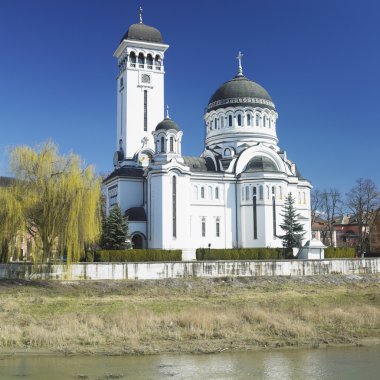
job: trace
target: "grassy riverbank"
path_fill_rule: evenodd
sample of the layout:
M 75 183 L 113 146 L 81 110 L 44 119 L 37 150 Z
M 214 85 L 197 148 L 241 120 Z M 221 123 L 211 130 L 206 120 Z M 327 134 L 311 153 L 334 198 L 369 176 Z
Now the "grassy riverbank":
M 380 338 L 380 278 L 376 276 L 326 276 L 320 277 L 290 279 L 286 278 L 184 279 L 153 281 L 75 282 L 0 282 L 0 351 L 30 351 L 37 350 L 70 353 L 146 354 L 162 352 L 210 352 L 285 347 L 315 347 L 328 344 L 356 344 L 367 338 Z

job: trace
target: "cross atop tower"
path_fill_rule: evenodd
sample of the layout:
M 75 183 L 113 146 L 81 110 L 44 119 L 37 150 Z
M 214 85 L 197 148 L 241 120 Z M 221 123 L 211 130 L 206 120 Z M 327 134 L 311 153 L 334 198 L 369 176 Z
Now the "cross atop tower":
M 238 53 L 238 56 L 235 58 L 237 59 L 239 64 L 238 69 L 238 76 L 243 76 L 243 72 L 242 67 L 241 60 L 243 56 L 243 55 L 240 50 Z
M 139 8 L 139 22 L 142 23 L 143 23 L 142 17 L 143 11 L 143 9 L 141 5 Z
M 170 118 L 169 113 L 169 105 L 167 105 L 166 108 L 166 118 Z

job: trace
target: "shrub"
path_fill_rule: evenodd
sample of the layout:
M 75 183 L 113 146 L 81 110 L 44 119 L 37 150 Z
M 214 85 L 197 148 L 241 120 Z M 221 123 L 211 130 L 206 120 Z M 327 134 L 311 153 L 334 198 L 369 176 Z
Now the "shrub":
M 325 249 L 325 258 L 354 258 L 356 254 L 355 248 L 347 247 L 343 247 L 337 248 L 333 247 L 329 247 Z
M 200 248 L 196 250 L 196 256 L 197 260 L 275 260 L 284 258 L 282 248 L 254 248 L 232 249 L 214 249 Z
M 164 261 L 181 261 L 182 257 L 182 250 L 171 250 L 149 249 L 131 249 L 129 250 L 100 250 L 95 253 L 94 261 L 99 262 L 141 262 Z

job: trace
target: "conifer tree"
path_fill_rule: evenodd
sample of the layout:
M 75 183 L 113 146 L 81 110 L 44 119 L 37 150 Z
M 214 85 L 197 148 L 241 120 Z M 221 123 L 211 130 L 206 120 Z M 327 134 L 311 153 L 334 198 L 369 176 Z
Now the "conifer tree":
M 281 237 L 283 241 L 283 247 L 288 250 L 293 249 L 291 248 L 301 247 L 302 238 L 305 233 L 304 229 L 302 224 L 298 222 L 299 215 L 296 211 L 294 205 L 295 201 L 291 193 L 285 198 L 284 211 L 281 215 L 283 216 L 283 223 L 279 226 L 286 232 Z
M 103 229 L 101 243 L 103 249 L 108 249 L 113 250 L 124 249 L 129 248 L 128 239 L 129 241 L 128 225 L 126 219 L 122 215 L 121 208 L 117 205 L 110 210 L 109 216 L 103 221 Z

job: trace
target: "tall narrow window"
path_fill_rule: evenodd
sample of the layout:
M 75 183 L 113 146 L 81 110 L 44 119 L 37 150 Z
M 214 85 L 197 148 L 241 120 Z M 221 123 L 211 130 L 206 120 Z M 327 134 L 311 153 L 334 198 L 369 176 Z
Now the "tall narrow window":
M 263 126 L 266 127 L 266 122 L 267 118 L 265 115 L 263 118 Z
M 219 199 L 219 189 L 217 186 L 215 189 L 215 199 Z
M 172 179 L 172 212 L 173 234 L 173 238 L 176 238 L 177 232 L 177 227 L 176 223 L 177 219 L 176 213 L 177 209 L 176 204 L 176 176 L 173 176 Z
M 251 126 L 251 115 L 249 114 L 247 114 L 247 125 L 250 126 Z
M 246 194 L 245 198 L 248 202 L 249 198 L 249 195 L 250 191 L 249 186 L 246 186 L 245 190 Z
M 204 199 L 205 197 L 205 191 L 204 187 L 201 187 L 201 198 Z
M 211 186 L 209 186 L 208 189 L 208 199 L 212 200 L 213 190 Z
M 259 126 L 259 114 L 256 114 L 256 126 Z
M 280 185 L 279 190 L 279 195 L 281 201 L 283 198 L 282 188 Z
M 223 115 L 220 119 L 221 124 L 221 128 L 224 128 L 224 119 Z
M 266 196 L 269 201 L 270 198 L 270 193 L 269 186 L 266 186 L 266 190 L 267 196 Z
M 256 191 L 256 187 L 254 187 L 253 190 L 253 236 L 256 241 L 257 238 L 257 200 Z
M 170 137 L 170 152 L 174 152 L 174 138 L 172 137 Z
M 232 127 L 232 117 L 230 114 L 228 117 L 228 121 L 229 127 Z
M 144 90 L 144 131 L 147 131 L 147 95 L 148 91 L 146 90 Z
M 215 118 L 215 129 L 218 129 L 218 120 L 219 119 Z
M 139 53 L 138 58 L 139 67 L 142 68 L 144 68 L 145 61 L 145 57 L 144 57 L 143 53 Z
M 240 114 L 239 113 L 237 120 L 238 118 L 238 126 L 241 126 L 242 124 L 242 118 Z
M 260 191 L 260 200 L 263 200 L 264 197 L 263 192 L 263 185 L 260 185 L 260 189 L 259 187 Z
M 202 237 L 205 237 L 206 235 L 206 219 L 204 218 L 202 218 L 201 227 L 201 231 Z
M 216 220 L 216 237 L 220 237 L 220 221 L 218 217 Z
M 165 138 L 163 137 L 161 137 L 160 143 L 161 141 L 160 152 L 163 153 L 165 152 Z
M 276 203 L 275 196 L 272 196 L 273 215 L 273 236 L 276 237 Z

